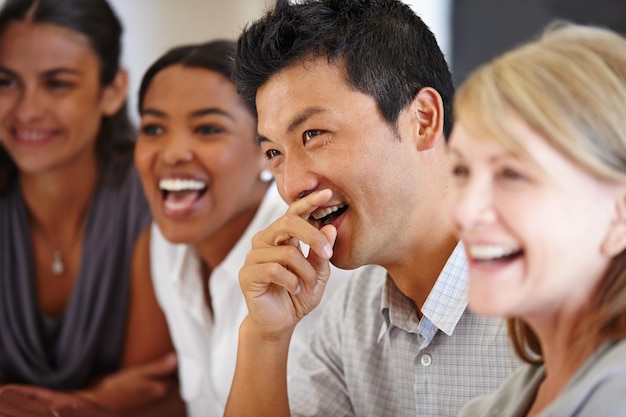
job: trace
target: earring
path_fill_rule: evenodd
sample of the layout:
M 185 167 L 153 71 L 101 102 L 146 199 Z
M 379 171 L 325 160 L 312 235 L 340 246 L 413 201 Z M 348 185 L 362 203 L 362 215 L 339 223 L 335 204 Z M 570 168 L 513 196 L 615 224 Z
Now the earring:
M 273 179 L 273 175 L 272 174 L 269 170 L 265 169 L 264 169 L 260 172 L 259 177 L 262 182 L 268 182 L 272 180 Z

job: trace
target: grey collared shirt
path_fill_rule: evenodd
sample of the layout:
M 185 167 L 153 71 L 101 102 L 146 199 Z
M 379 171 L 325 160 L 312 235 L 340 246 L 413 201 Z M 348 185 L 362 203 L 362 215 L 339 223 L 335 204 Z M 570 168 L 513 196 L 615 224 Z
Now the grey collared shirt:
M 375 266 L 362 267 L 346 282 L 346 286 L 329 300 L 311 344 L 311 350 L 300 357 L 296 365 L 299 369 L 290 371 L 289 392 L 291 411 L 294 416 L 404 416 L 455 416 L 461 407 L 472 398 L 495 390 L 519 363 L 510 346 L 503 320 L 483 318 L 468 311 L 465 290 L 467 282 L 467 269 L 462 247 L 459 245 L 452 254 L 422 308 L 423 318 L 419 321 L 415 304 L 400 292 L 383 268 Z

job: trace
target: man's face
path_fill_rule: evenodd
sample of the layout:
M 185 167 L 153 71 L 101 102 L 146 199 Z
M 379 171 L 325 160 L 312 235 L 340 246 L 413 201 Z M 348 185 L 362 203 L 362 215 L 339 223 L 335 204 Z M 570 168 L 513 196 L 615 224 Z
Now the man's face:
M 411 136 L 412 127 L 403 111 L 400 115 L 397 132 L 383 119 L 373 98 L 351 88 L 346 84 L 343 68 L 323 58 L 311 59 L 289 67 L 274 75 L 257 91 L 258 127 L 262 150 L 268 158 L 280 193 L 284 200 L 291 203 L 314 190 L 329 189 L 333 192 L 332 200 L 313 213 L 310 221 L 318 226 L 331 223 L 337 228 L 338 234 L 332 261 L 336 266 L 349 269 L 372 263 L 384 266 L 397 260 L 398 252 L 415 233 L 410 224 L 411 211 L 417 209 L 418 186 L 417 151 Z

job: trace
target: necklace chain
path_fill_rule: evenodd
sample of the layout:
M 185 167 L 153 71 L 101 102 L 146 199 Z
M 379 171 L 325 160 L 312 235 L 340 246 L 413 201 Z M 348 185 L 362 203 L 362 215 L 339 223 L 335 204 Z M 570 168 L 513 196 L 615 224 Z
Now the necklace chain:
M 84 227 L 80 227 L 74 239 L 70 243 L 66 249 L 55 249 L 50 241 L 43 231 L 41 229 L 40 234 L 48 247 L 53 253 L 53 259 L 51 265 L 51 271 L 55 276 L 59 276 L 65 272 L 66 268 L 65 263 L 63 259 L 63 254 L 72 249 L 77 241 Z
M 54 257 L 51 266 L 52 273 L 57 276 L 62 274 L 65 270 L 65 265 L 62 258 L 62 254 L 60 250 L 55 250 L 53 255 Z

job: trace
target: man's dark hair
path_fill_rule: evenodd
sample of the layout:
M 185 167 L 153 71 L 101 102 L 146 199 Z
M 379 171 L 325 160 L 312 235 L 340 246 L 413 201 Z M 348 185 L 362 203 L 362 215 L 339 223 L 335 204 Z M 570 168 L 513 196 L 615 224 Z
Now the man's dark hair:
M 330 62 L 345 65 L 347 85 L 374 98 L 383 117 L 391 125 L 395 126 L 400 112 L 410 103 L 421 88 L 431 87 L 438 91 L 442 98 L 444 109 L 444 133 L 447 138 L 452 128 L 452 98 L 454 90 L 449 68 L 432 32 L 410 7 L 398 0 L 306 0 L 291 4 L 286 0 L 278 0 L 274 9 L 270 10 L 261 18 L 245 28 L 238 40 L 238 46 L 234 64 L 233 77 L 241 94 L 247 98 L 254 98 L 258 89 L 266 83 L 271 76 L 288 67 L 309 58 L 326 57 Z

